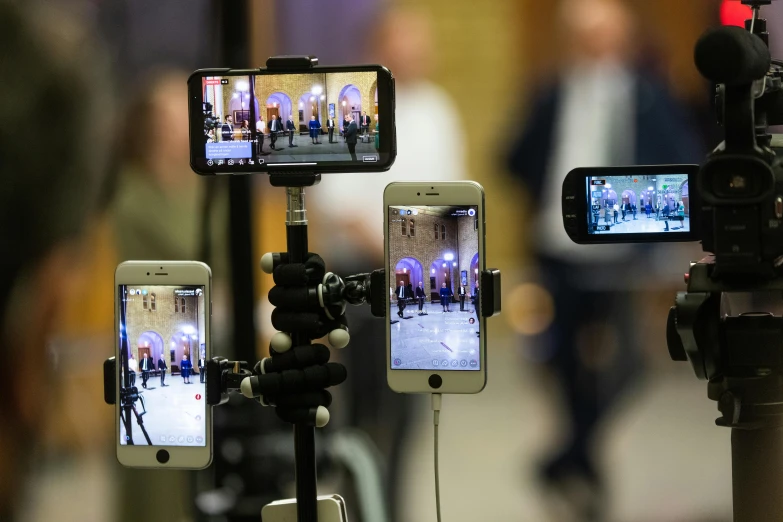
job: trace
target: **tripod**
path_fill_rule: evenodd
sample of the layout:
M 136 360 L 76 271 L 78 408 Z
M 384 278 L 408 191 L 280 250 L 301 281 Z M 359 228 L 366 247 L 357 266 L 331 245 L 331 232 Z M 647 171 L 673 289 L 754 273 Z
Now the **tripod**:
M 125 428 L 127 445 L 134 445 L 132 430 L 132 424 L 130 416 L 131 411 L 134 414 L 136 421 L 144 436 L 148 445 L 152 445 L 151 440 L 146 430 L 142 416 L 146 413 L 143 397 L 138 392 L 137 387 L 123 387 L 120 389 L 121 403 L 120 417 Z M 141 402 L 143 413 L 139 414 L 135 404 L 137 400 Z
M 675 306 L 670 310 L 667 326 L 667 344 L 672 359 L 676 361 L 689 360 L 698 378 L 708 380 L 708 397 L 717 402 L 721 415 L 716 421 L 717 425 L 731 428 L 733 509 L 735 522 L 759 522 L 783 520 L 783 396 L 783 319 L 761 311 L 721 316 L 721 304 L 726 292 L 755 292 L 770 291 L 783 292 L 783 279 L 779 278 L 762 283 L 742 285 L 716 281 L 711 278 L 715 265 L 710 258 L 692 266 L 686 278 L 688 291 L 678 293 Z

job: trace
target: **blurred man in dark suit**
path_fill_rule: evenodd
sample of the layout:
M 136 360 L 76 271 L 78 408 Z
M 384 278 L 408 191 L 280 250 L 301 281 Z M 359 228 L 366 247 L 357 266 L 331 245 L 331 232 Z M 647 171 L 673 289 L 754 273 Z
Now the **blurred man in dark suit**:
M 204 353 L 202 353 L 198 361 L 199 374 L 200 378 L 200 383 L 204 383 L 205 381 L 205 375 L 206 362 Z
M 350 114 L 348 117 L 349 124 L 347 129 L 345 133 L 346 135 L 346 141 L 348 148 L 352 161 L 357 161 L 355 150 L 357 142 L 358 131 L 356 123 Z
M 165 354 L 162 352 L 159 357 L 157 364 L 157 368 L 160 372 L 160 381 L 161 387 L 168 386 L 165 382 L 166 371 L 168 367 L 165 358 Z
M 221 128 L 221 141 L 234 141 L 234 137 L 233 132 L 234 132 L 233 123 L 233 117 L 229 115 L 225 117 L 225 122 Z
M 641 269 L 638 264 L 645 256 L 637 256 L 631 245 L 595 246 L 574 245 L 562 228 L 561 195 L 563 179 L 573 167 L 700 162 L 705 152 L 687 117 L 685 109 L 672 98 L 664 84 L 635 70 L 632 58 L 636 20 L 627 4 L 618 0 L 564 0 L 559 13 L 566 50 L 560 54 L 568 58 L 556 83 L 542 87 L 530 106 L 532 111 L 520 139 L 511 152 L 510 169 L 531 195 L 536 222 L 529 240 L 555 305 L 554 319 L 536 340 L 542 356 L 548 358 L 563 387 L 572 432 L 561 449 L 541 466 L 541 477 L 545 484 L 565 493 L 564 484 L 574 480 L 584 483 L 593 495 L 589 501 L 575 505 L 579 519 L 601 520 L 603 485 L 590 451 L 597 425 L 640 368 L 641 358 L 630 341 L 636 338 L 628 288 Z
M 343 121 L 343 131 L 344 141 L 347 141 L 347 132 L 349 125 L 350 122 L 349 117 L 347 112 L 344 116 Z

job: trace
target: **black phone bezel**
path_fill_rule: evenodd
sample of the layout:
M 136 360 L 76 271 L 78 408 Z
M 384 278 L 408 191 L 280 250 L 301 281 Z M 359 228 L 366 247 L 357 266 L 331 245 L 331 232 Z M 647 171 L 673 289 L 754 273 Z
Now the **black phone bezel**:
M 670 242 L 692 242 L 701 240 L 701 224 L 702 206 L 696 186 L 699 164 L 680 164 L 678 165 L 658 165 L 607 167 L 584 167 L 571 170 L 563 183 L 562 202 L 563 208 L 563 224 L 569 236 L 576 244 L 635 243 Z M 668 232 L 656 233 L 588 234 L 588 208 L 590 204 L 589 186 L 586 181 L 591 177 L 605 176 L 640 175 L 656 175 L 687 174 L 689 186 L 690 231 L 686 233 L 674 233 Z
M 389 170 L 396 158 L 395 88 L 393 75 L 387 68 L 380 65 L 351 65 L 349 66 L 316 66 L 308 69 L 288 68 L 229 69 L 225 68 L 200 69 L 192 73 L 188 79 L 188 94 L 190 166 L 197 174 L 206 176 L 221 175 L 263 173 L 280 173 L 310 171 L 322 173 L 381 172 Z M 237 76 L 291 74 L 323 74 L 341 72 L 377 72 L 379 120 L 381 136 L 392 136 L 391 140 L 380 140 L 379 160 L 376 164 L 358 161 L 320 163 L 315 166 L 297 164 L 282 166 L 273 164 L 207 166 L 203 138 L 201 78 L 205 76 Z

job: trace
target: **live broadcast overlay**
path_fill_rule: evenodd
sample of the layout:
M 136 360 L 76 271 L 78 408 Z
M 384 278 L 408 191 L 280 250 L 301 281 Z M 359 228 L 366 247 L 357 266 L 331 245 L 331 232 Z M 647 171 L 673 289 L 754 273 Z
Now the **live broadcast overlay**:
M 119 294 L 125 305 L 120 304 L 120 332 L 117 362 L 120 366 L 120 387 L 136 387 L 144 402 L 136 401 L 135 406 L 142 419 L 153 445 L 166 446 L 206 446 L 206 392 L 205 387 L 206 353 L 206 309 L 203 286 L 189 286 L 119 285 Z M 146 445 L 146 440 L 132 412 L 130 422 L 135 445 Z M 126 427 L 120 418 L 120 444 L 127 444 Z
M 389 206 L 388 235 L 390 257 L 388 264 L 391 323 L 391 368 L 397 370 L 480 370 L 479 315 L 479 218 L 476 206 Z
M 221 76 L 203 77 L 202 82 L 205 152 L 208 166 L 274 164 L 292 164 L 357 161 L 367 163 L 379 162 L 380 135 L 378 125 L 378 81 L 376 72 L 340 72 L 340 73 Z
M 590 177 L 587 182 L 588 214 L 588 233 L 593 234 L 661 233 L 666 232 L 681 233 L 690 231 L 690 216 L 688 178 L 688 174 L 658 174 L 660 175 Z

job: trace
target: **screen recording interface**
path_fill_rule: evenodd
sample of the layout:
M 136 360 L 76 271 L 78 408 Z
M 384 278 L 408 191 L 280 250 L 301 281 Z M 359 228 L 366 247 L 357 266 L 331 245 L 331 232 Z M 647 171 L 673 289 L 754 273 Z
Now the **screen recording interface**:
M 388 263 L 391 322 L 391 368 L 403 370 L 448 370 L 463 371 L 480 370 L 479 317 L 478 309 L 479 281 L 479 219 L 477 206 L 389 206 L 388 235 L 390 258 Z
M 202 78 L 205 155 L 204 162 L 206 167 L 257 165 L 263 164 L 294 165 L 346 162 L 378 163 L 381 138 L 378 126 L 378 72 L 353 71 L 336 73 L 209 76 Z
M 125 390 L 137 389 L 140 399 L 132 402 L 139 414 L 143 414 L 143 423 L 153 445 L 172 446 L 206 446 L 206 406 L 204 369 L 200 367 L 200 360 L 206 360 L 206 334 L 205 330 L 206 310 L 203 286 L 175 286 L 119 285 L 121 300 L 119 304 L 120 330 L 117 362 L 120 366 L 120 397 L 126 396 Z M 132 410 L 129 423 L 120 401 L 120 444 L 128 444 L 126 429 L 130 429 L 134 445 L 146 445 L 146 439 Z
M 590 234 L 656 233 L 669 232 L 674 234 L 690 232 L 690 218 L 688 174 L 657 174 L 659 175 L 605 176 L 594 176 L 587 179 L 588 203 L 588 230 Z

